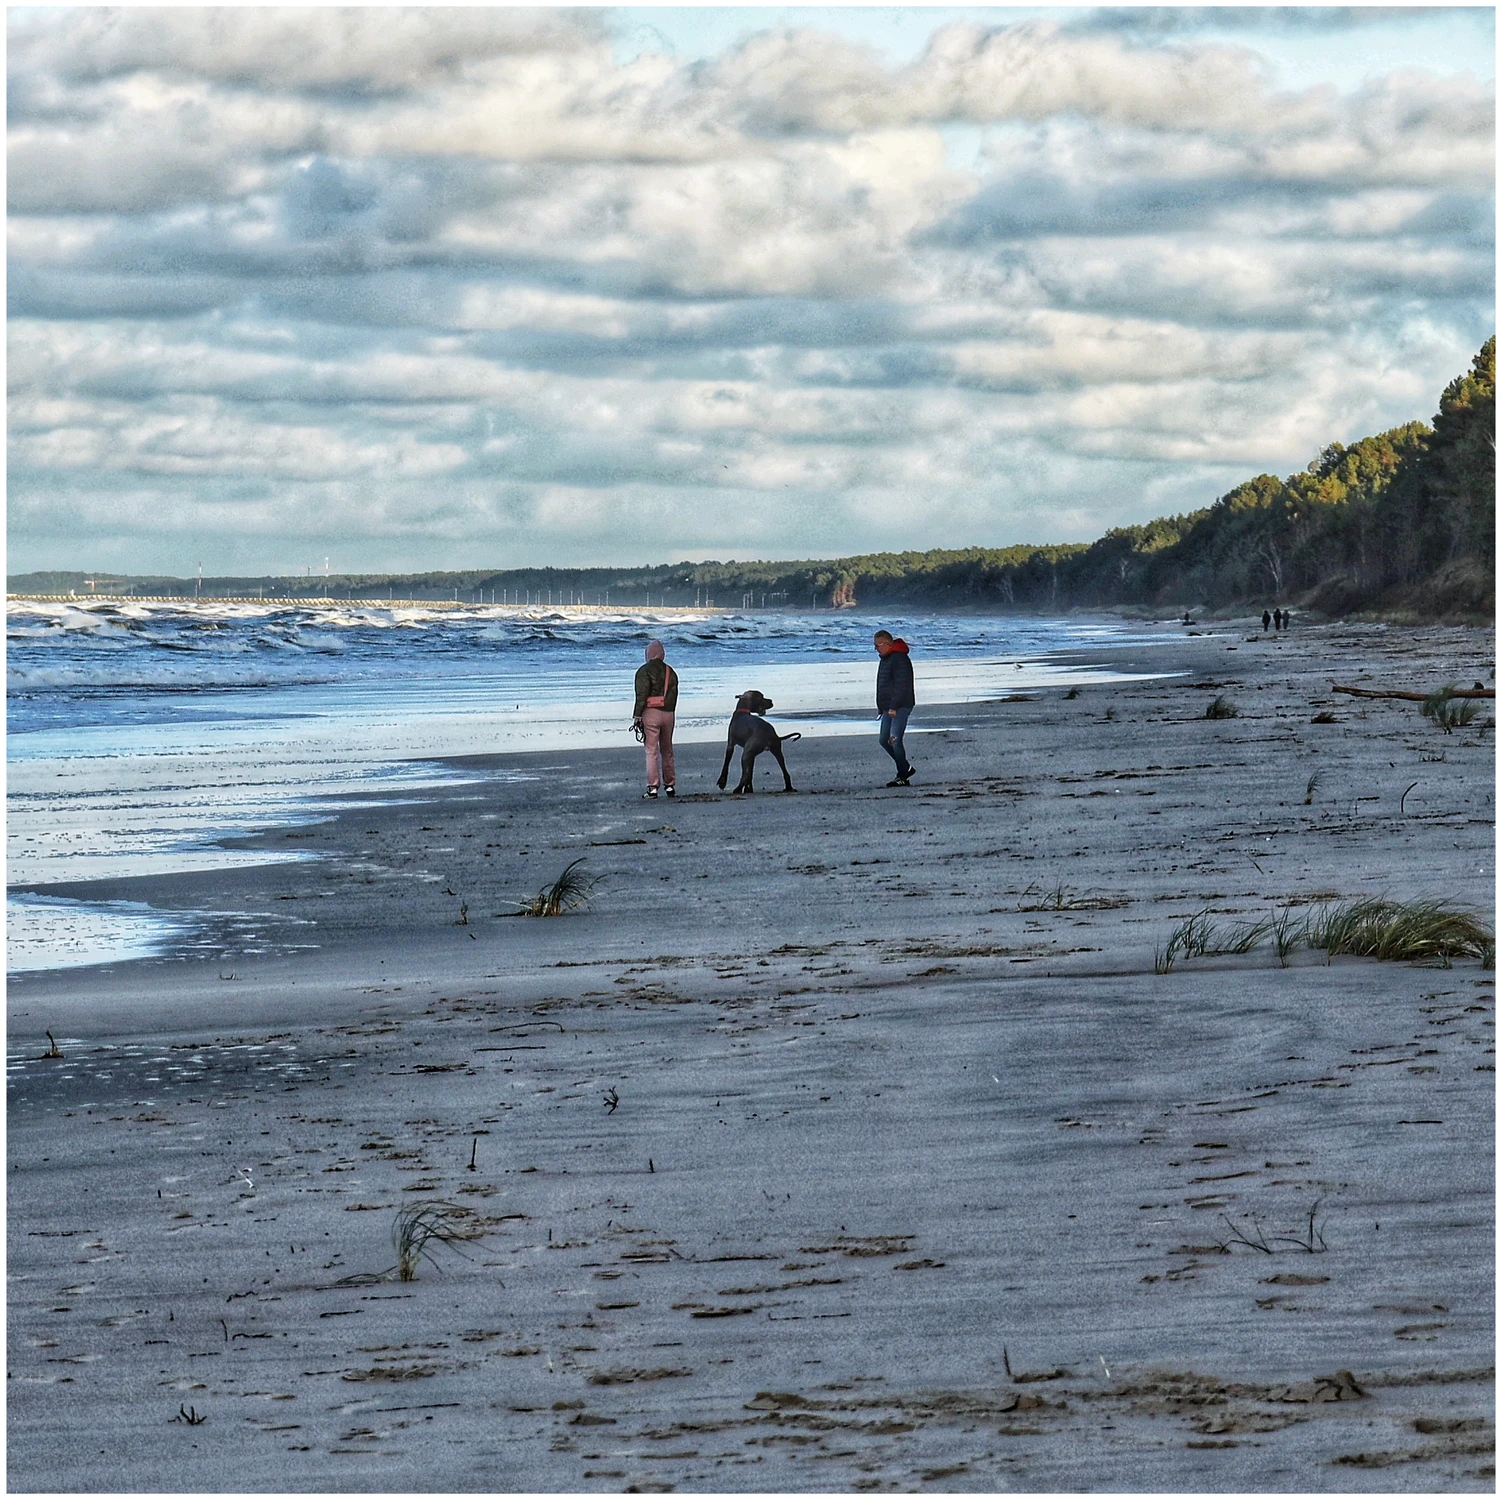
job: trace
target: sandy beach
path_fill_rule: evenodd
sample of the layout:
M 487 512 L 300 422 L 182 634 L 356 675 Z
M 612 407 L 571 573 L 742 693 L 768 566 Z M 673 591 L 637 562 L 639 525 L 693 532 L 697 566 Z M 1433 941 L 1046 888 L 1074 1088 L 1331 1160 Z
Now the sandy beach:
M 805 738 L 787 750 L 795 797 L 763 757 L 753 799 L 718 794 L 719 746 L 684 747 L 676 801 L 643 802 L 638 749 L 467 757 L 459 780 L 234 844 L 318 859 L 60 888 L 52 893 L 202 914 L 195 946 L 162 959 L 18 976 L 9 984 L 9 1487 L 16 1491 L 1492 1491 L 1494 974 L 1469 959 L 1441 968 L 1256 948 L 1154 968 L 1174 927 L 1200 912 L 1227 926 L 1361 896 L 1445 898 L 1493 918 L 1494 704 L 1469 728 L 1444 735 L 1409 702 L 1337 695 L 1331 683 L 1420 690 L 1494 680 L 1490 630 L 1301 624 L 1278 638 L 1245 621 L 1091 658 L 1164 677 L 947 707 L 920 701 L 908 739 L 919 778 L 903 791 L 871 737 Z M 403 1204 L 452 1204 L 463 1239 L 397 1279 L 391 1231 Z M 578 857 L 599 881 L 588 907 L 555 920 L 518 917 L 515 906 Z M 1239 716 L 1204 717 L 1219 693 Z

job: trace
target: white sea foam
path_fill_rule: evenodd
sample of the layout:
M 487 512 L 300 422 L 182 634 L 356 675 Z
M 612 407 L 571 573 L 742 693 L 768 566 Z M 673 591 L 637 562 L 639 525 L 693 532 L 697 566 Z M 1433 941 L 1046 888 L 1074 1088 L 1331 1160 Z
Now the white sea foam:
M 158 912 L 139 902 L 90 903 L 34 894 L 18 894 L 7 898 L 6 931 L 6 972 L 11 974 L 80 966 L 153 956 L 167 947 L 177 937 L 192 928 L 190 922 Z

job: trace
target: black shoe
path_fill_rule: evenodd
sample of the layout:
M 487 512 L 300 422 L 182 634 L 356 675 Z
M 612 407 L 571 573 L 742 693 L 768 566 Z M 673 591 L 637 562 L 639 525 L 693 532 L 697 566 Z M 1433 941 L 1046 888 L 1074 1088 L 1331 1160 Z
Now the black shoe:
M 911 783 L 905 778 L 899 777 L 885 784 L 889 788 L 906 787 Z
M 676 794 L 674 786 L 670 785 L 664 788 L 665 797 L 674 798 Z
M 656 800 L 659 794 L 657 788 L 650 788 L 644 793 L 643 800 Z

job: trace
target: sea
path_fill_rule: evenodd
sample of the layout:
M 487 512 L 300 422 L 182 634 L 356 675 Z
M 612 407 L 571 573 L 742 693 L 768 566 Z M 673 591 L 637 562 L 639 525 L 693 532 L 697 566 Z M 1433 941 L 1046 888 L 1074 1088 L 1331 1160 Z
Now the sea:
M 304 856 L 225 847 L 224 841 L 266 829 L 315 822 L 351 805 L 423 798 L 425 788 L 475 777 L 444 757 L 631 745 L 632 681 L 648 640 L 660 639 L 681 680 L 675 741 L 719 741 L 736 696 L 753 686 L 775 700 L 774 721 L 808 735 L 875 734 L 873 630 L 884 626 L 911 642 L 922 701 L 938 705 L 994 698 L 1019 690 L 1122 680 L 1122 675 L 1090 662 L 1092 648 L 1162 643 L 1164 636 L 1117 620 L 864 613 L 475 605 L 77 599 L 7 601 L 8 816 L 7 972 L 16 973 L 142 958 L 192 946 L 192 914 L 158 912 L 141 902 L 80 900 L 51 889 L 76 882 L 217 868 Z M 910 736 L 942 727 L 942 715 L 918 711 Z

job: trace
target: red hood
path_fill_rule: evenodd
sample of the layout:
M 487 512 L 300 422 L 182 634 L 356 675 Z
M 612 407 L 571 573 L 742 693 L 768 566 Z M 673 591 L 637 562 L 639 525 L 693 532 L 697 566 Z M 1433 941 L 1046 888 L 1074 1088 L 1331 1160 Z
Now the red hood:
M 897 638 L 892 641 L 888 648 L 888 654 L 892 653 L 909 654 L 909 647 L 903 638 Z

